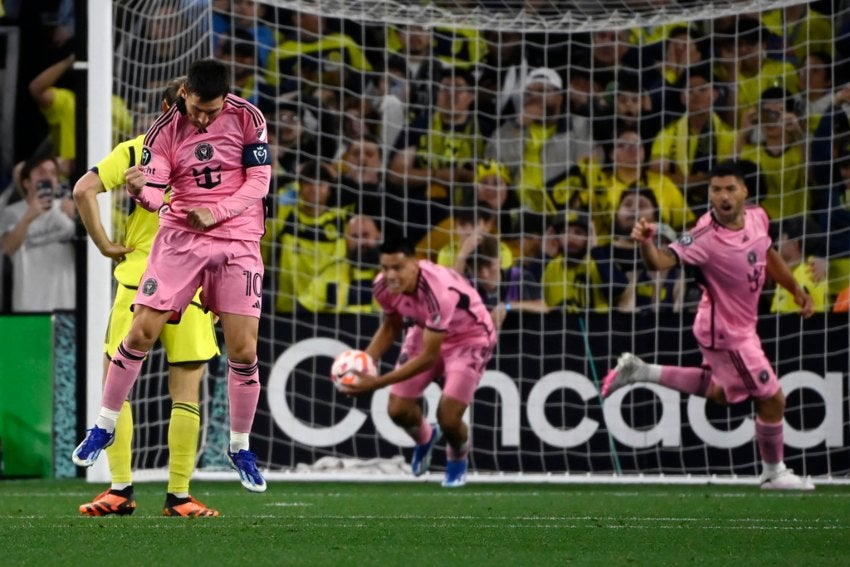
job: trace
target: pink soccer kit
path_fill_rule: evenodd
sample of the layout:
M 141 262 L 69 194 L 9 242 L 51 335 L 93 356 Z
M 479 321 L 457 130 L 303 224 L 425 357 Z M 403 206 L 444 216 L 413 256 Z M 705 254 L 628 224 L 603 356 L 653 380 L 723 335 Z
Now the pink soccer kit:
M 184 309 L 199 286 L 203 285 L 202 299 L 209 308 L 223 312 L 260 317 L 263 267 L 258 243 L 264 231 L 263 198 L 268 191 L 271 171 L 265 119 L 255 107 L 240 97 L 227 95 L 220 113 L 205 128 L 199 129 L 190 122 L 180 104 L 175 104 L 157 120 L 146 135 L 141 161 L 148 182 L 136 201 L 149 210 L 160 210 L 160 225 L 135 302 L 163 311 Z M 228 384 L 230 403 L 231 431 L 250 432 L 260 388 L 257 364 L 255 360 L 245 363 L 229 361 Z M 144 353 L 128 349 L 123 341 L 110 366 L 103 394 L 103 407 L 118 411 L 139 373 Z M 186 221 L 189 209 L 207 207 L 217 223 L 206 229 L 195 229 Z M 171 202 L 163 205 L 162 193 L 170 185 L 172 189 Z
M 421 351 L 423 328 L 445 333 L 441 351 L 441 359 L 434 368 L 391 386 L 391 392 L 396 395 L 409 398 L 419 397 L 430 382 L 444 376 L 443 393 L 469 404 L 492 353 L 496 338 L 495 329 L 488 311 L 476 290 L 454 270 L 421 259 L 419 281 L 414 294 L 394 294 L 388 290 L 382 274 L 377 275 L 373 289 L 374 297 L 387 314 L 397 313 L 412 324 L 405 337 L 399 359 L 399 365 Z
M 698 267 L 703 291 L 694 325 L 694 335 L 703 352 L 704 362 L 712 371 L 712 379 L 722 386 L 730 403 L 741 401 L 750 396 L 761 399 L 772 396 L 779 388 L 778 380 L 763 351 L 756 329 L 758 304 L 766 276 L 767 253 L 772 243 L 768 233 L 769 220 L 764 210 L 756 206 L 748 206 L 744 212 L 745 220 L 743 229 L 731 230 L 718 223 L 710 212 L 701 217 L 692 231 L 681 236 L 679 241 L 670 245 L 682 263 Z
M 203 286 L 205 306 L 216 311 L 256 316 L 260 315 L 261 285 L 264 270 L 258 243 L 264 231 L 263 198 L 268 191 L 271 169 L 264 116 L 252 105 L 235 95 L 227 95 L 221 113 L 205 128 L 199 129 L 191 123 L 176 104 L 158 119 L 147 134 L 141 160 L 147 179 L 147 185 L 138 200 L 147 209 L 160 209 L 160 229 L 152 247 L 148 270 L 142 279 L 136 301 L 159 310 L 182 310 L 199 286 Z M 195 229 L 187 223 L 187 212 L 193 207 L 208 207 L 217 223 L 208 229 Z M 164 206 L 159 199 L 163 190 L 170 184 L 172 188 L 171 202 Z

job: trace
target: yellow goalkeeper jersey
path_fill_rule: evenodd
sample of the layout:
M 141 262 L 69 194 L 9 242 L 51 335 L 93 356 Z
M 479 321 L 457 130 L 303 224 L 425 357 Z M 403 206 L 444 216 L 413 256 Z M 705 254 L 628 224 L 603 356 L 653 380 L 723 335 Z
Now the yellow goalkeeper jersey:
M 117 265 L 114 271 L 115 279 L 124 286 L 137 287 L 145 269 L 149 253 L 159 225 L 157 213 L 148 211 L 139 206 L 133 206 L 127 218 L 124 239 L 124 245 L 135 249 L 127 255 L 125 260 Z M 128 168 L 138 163 L 144 142 L 144 134 L 119 144 L 96 167 L 97 173 L 104 187 L 108 190 L 123 187 L 125 180 L 125 173 Z

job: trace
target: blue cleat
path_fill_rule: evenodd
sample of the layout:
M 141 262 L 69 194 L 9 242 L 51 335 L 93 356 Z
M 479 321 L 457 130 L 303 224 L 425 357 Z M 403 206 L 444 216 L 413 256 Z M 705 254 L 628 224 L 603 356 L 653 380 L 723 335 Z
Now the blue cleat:
M 468 459 L 464 459 L 460 460 L 454 461 L 448 460 L 444 479 L 441 486 L 449 488 L 461 487 L 465 485 L 467 468 L 468 468 Z
M 431 437 L 428 442 L 420 445 L 416 445 L 415 447 L 411 464 L 412 471 L 414 476 L 420 476 L 427 472 L 430 466 L 433 450 L 435 445 L 440 439 L 442 435 L 440 427 L 436 424 L 432 424 L 432 432 Z
M 239 473 L 241 484 L 249 491 L 258 493 L 265 492 L 267 485 L 262 475 L 256 465 L 256 455 L 248 450 L 240 450 L 235 453 L 228 451 L 226 453 L 232 467 Z
M 72 454 L 72 461 L 77 465 L 83 467 L 89 467 L 95 463 L 102 450 L 110 446 L 114 440 L 114 432 L 110 433 L 96 425 L 87 430 L 87 434 L 85 438 L 75 449 Z

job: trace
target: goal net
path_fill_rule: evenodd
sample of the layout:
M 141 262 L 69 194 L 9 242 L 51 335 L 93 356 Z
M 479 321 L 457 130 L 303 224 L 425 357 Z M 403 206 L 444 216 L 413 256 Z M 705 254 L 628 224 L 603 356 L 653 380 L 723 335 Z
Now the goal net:
M 369 296 L 375 251 L 356 243 L 351 216 L 371 216 L 383 234 L 405 233 L 422 257 L 468 271 L 494 303 L 517 305 L 505 315 L 497 349 L 467 414 L 472 442 L 470 469 L 478 478 L 706 480 L 738 482 L 760 472 L 751 403 L 724 408 L 656 386 L 627 387 L 602 402 L 599 383 L 621 352 L 632 352 L 653 363 L 698 366 L 702 359 L 691 331 L 700 290 L 691 271 L 647 272 L 627 235 L 638 214 L 660 221 L 659 239 L 677 240 L 708 210 L 707 172 L 719 162 L 735 158 L 745 167 L 750 196 L 768 211 L 777 248 L 818 303 L 818 313 L 803 321 L 789 296 L 768 283 L 760 306 L 758 333 L 787 395 L 785 461 L 799 473 L 836 481 L 850 474 L 847 382 L 850 338 L 844 290 L 850 282 L 850 219 L 847 204 L 850 152 L 849 93 L 843 85 L 850 47 L 850 13 L 838 2 L 640 0 L 512 1 L 212 1 L 116 2 L 116 89 L 140 115 L 155 115 L 148 87 L 185 71 L 188 61 L 211 53 L 232 67 L 234 91 L 265 112 L 275 160 L 264 249 L 267 270 L 259 349 L 263 389 L 251 443 L 270 479 L 325 474 L 335 478 L 374 478 L 375 472 L 404 477 L 413 442 L 388 419 L 386 390 L 353 400 L 337 393 L 328 378 L 332 358 L 344 349 L 365 347 L 381 319 Z M 155 353 L 133 395 L 136 418 L 135 465 L 151 477 L 163 474 L 168 404 L 163 358 Z M 225 365 L 215 361 L 207 385 L 199 475 L 217 476 L 228 437 Z M 495 289 L 480 270 L 494 259 L 505 269 Z M 435 420 L 439 387 L 428 388 L 424 403 L 429 419 Z M 478 246 L 464 246 L 472 226 L 493 236 Z M 445 447 L 437 446 L 433 470 L 445 467 Z M 393 366 L 396 348 L 379 363 L 385 372 Z

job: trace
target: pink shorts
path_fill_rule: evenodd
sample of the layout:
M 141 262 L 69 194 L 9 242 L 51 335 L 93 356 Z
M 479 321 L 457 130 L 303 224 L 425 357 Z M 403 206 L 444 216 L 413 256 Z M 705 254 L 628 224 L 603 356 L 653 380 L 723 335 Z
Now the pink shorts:
M 700 347 L 704 360 L 703 364 L 711 370 L 711 379 L 724 390 L 727 402 L 736 403 L 752 398 L 761 400 L 771 398 L 781 388 L 776 375 L 765 355 L 758 336 L 745 341 L 735 350 L 713 350 Z
M 200 297 L 203 307 L 216 313 L 227 313 L 260 317 L 264 268 L 258 242 L 214 238 L 206 235 L 161 226 L 153 243 L 146 270 L 140 282 L 134 303 L 144 305 L 160 311 L 173 311 L 180 315 L 189 304 L 199 287 L 203 288 Z
M 443 344 L 438 362 L 431 368 L 404 381 L 393 384 L 390 391 L 394 395 L 405 398 L 419 398 L 430 383 L 434 381 L 441 382 L 443 394 L 464 403 L 468 406 L 472 401 L 475 392 L 493 352 L 494 344 L 486 336 L 471 342 Z M 416 327 L 409 330 L 405 337 L 396 368 L 422 351 L 422 330 Z

